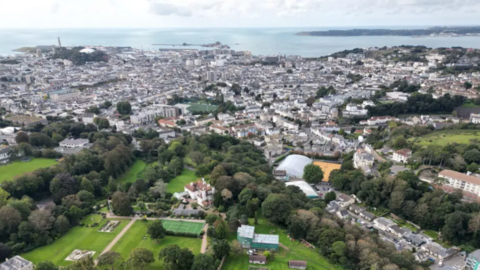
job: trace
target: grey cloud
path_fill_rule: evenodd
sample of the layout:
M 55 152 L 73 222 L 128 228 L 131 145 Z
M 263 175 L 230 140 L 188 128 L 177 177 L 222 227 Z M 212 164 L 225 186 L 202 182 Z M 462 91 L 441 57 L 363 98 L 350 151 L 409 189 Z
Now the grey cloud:
M 150 11 L 157 15 L 164 16 L 175 15 L 179 16 L 188 17 L 192 15 L 192 13 L 190 9 L 172 4 L 157 2 L 151 2 L 150 5 Z

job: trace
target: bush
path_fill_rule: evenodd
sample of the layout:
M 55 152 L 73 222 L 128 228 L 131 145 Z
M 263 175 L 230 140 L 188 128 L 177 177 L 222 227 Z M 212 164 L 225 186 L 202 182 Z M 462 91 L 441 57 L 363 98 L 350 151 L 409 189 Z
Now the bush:
M 166 231 L 166 235 L 173 236 L 187 237 L 194 238 L 198 238 L 199 236 L 198 234 L 185 232 L 180 232 Z

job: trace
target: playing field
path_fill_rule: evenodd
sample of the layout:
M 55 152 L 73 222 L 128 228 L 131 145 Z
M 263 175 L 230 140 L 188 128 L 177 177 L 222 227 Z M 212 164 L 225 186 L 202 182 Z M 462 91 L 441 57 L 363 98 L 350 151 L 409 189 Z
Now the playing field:
M 26 173 L 32 172 L 38 169 L 42 168 L 46 168 L 52 166 L 58 162 L 54 159 L 35 158 L 27 162 L 15 161 L 10 164 L 4 166 L 0 166 L 0 183 L 9 180 L 13 179 Z
M 147 233 L 148 224 L 153 221 L 143 222 L 137 220 L 126 233 L 114 246 L 112 250 L 120 253 L 125 260 L 127 259 L 132 249 L 139 248 L 145 248 L 150 250 L 154 253 L 155 262 L 143 269 L 148 270 L 152 270 L 163 269 L 163 262 L 158 260 L 158 255 L 161 249 L 162 249 L 169 245 L 177 245 L 182 248 L 187 248 L 195 254 L 200 254 L 202 239 L 185 237 L 172 236 L 168 236 L 158 241 L 150 239 Z
M 58 266 L 66 266 L 72 263 L 64 260 L 72 251 L 76 249 L 95 251 L 94 258 L 98 257 L 100 254 L 108 245 L 122 230 L 130 221 L 126 219 L 122 219 L 121 222 L 115 230 L 111 233 L 99 232 L 97 231 L 107 222 L 107 218 L 98 225 L 99 226 L 93 227 L 77 226 L 73 228 L 63 236 L 53 242 L 52 244 L 35 249 L 27 253 L 21 254 L 22 257 L 33 262 L 35 264 L 47 260 L 51 261 Z M 89 215 L 84 219 L 89 219 Z
M 184 190 L 184 186 L 190 183 L 191 182 L 195 182 L 197 181 L 197 177 L 195 176 L 195 172 L 187 169 L 183 169 L 182 174 L 173 179 L 168 183 L 167 188 L 167 192 L 173 193 L 178 192 L 183 192 Z
M 127 182 L 132 183 L 136 181 L 138 177 L 138 174 L 142 172 L 146 167 L 147 165 L 144 161 L 140 160 L 136 160 L 135 162 L 129 170 L 120 177 L 118 181 L 122 183 L 125 182 Z
M 192 233 L 196 234 L 200 234 L 204 227 L 205 223 L 200 223 L 184 221 L 168 220 L 162 220 L 162 223 L 165 229 L 169 231 L 178 232 Z
M 187 109 L 188 110 L 191 112 L 212 112 L 216 110 L 219 107 L 215 105 L 201 104 L 192 103 Z
M 438 145 L 443 146 L 454 143 L 463 144 L 468 144 L 471 139 L 480 139 L 480 132 L 473 130 L 441 130 L 443 131 L 438 131 L 416 138 L 409 139 L 409 141 L 423 146 L 432 145 Z
M 322 170 L 324 174 L 324 178 L 321 180 L 326 182 L 329 180 L 329 176 L 332 171 L 336 169 L 340 169 L 341 165 L 342 164 L 324 162 L 322 161 L 314 161 L 313 165 L 319 166 Z

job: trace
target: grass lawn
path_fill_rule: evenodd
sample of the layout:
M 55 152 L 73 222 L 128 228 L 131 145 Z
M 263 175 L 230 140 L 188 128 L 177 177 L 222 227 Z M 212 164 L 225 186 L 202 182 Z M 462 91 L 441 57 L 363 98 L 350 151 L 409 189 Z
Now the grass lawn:
M 435 240 L 438 238 L 438 233 L 434 231 L 430 230 L 424 230 L 423 233 L 428 236 Z
M 102 216 L 97 214 L 93 214 L 85 217 L 82 221 L 83 224 L 87 225 L 91 225 L 95 223 L 99 223 L 102 219 Z
M 188 110 L 191 112 L 197 112 L 195 111 L 206 112 L 212 112 L 214 111 L 219 107 L 215 105 L 201 104 L 192 103 L 187 109 Z
M 443 131 L 437 131 L 415 139 L 409 139 L 409 141 L 413 141 L 415 143 L 423 146 L 432 145 L 437 145 L 444 146 L 448 144 L 454 143 L 463 144 L 468 144 L 471 139 L 480 139 L 480 133 L 474 130 L 445 130 Z
M 249 223 L 251 226 L 255 226 L 255 233 L 268 234 L 274 230 L 275 234 L 279 234 L 280 243 L 286 246 L 289 250 L 280 247 L 278 252 L 275 256 L 275 260 L 267 263 L 265 267 L 270 269 L 281 270 L 289 270 L 288 261 L 293 260 L 303 260 L 307 262 L 307 270 L 322 270 L 333 269 L 331 270 L 342 269 L 329 263 L 327 259 L 321 256 L 318 251 L 308 248 L 297 241 L 293 242 L 287 236 L 281 229 L 268 221 L 264 217 L 260 216 L 258 220 L 259 225 L 253 225 L 254 223 L 253 219 L 249 219 Z M 248 269 L 249 265 L 247 253 L 240 256 L 230 255 L 227 259 L 222 269 L 227 270 L 241 270 Z M 237 238 L 235 233 L 231 233 L 228 239 L 231 241 Z
M 129 220 L 123 219 L 120 224 L 112 233 L 98 232 L 98 231 L 108 220 L 104 220 L 99 226 L 93 228 L 89 227 L 83 227 L 77 226 L 73 228 L 66 234 L 49 245 L 38 248 L 30 252 L 20 255 L 24 258 L 31 261 L 35 264 L 47 260 L 52 261 L 55 265 L 62 266 L 68 266 L 71 262 L 64 260 L 72 251 L 76 249 L 95 251 L 94 258 L 98 257 L 100 254 L 122 229 L 128 224 Z
M 107 206 L 104 207 L 98 210 L 99 212 L 108 213 L 109 211 Z
M 465 103 L 460 107 L 465 108 L 479 108 L 480 106 L 470 102 L 466 103 Z
M 192 222 L 185 221 L 167 220 L 162 220 L 162 224 L 163 224 L 166 230 L 170 231 L 179 232 L 183 232 L 194 233 L 199 235 L 203 229 L 205 225 L 205 223 Z
M 171 180 L 168 184 L 167 188 L 167 192 L 173 193 L 177 192 L 181 192 L 184 191 L 184 186 L 189 183 L 191 182 L 195 182 L 197 179 L 196 175 L 195 177 L 195 172 L 187 169 L 183 169 L 182 174 Z
M 26 173 L 34 171 L 41 168 L 46 168 L 52 166 L 58 162 L 54 159 L 35 158 L 27 162 L 15 161 L 10 164 L 4 166 L 0 166 L 0 183 L 5 181 L 10 180 L 18 176 L 20 176 Z
M 145 169 L 147 165 L 144 161 L 140 160 L 136 160 L 135 162 L 130 169 L 119 178 L 119 182 L 123 183 L 124 182 L 128 182 L 132 183 L 136 181 L 137 179 L 137 175 Z
M 163 269 L 163 262 L 158 260 L 158 255 L 161 249 L 169 245 L 175 244 L 181 247 L 190 249 L 195 254 L 200 254 L 202 239 L 194 238 L 181 237 L 167 236 L 158 242 L 149 238 L 147 234 L 147 228 L 149 221 L 145 223 L 141 221 L 136 221 L 123 237 L 116 243 L 112 250 L 120 253 L 125 260 L 128 258 L 130 251 L 136 248 L 145 248 L 150 250 L 154 253 L 155 262 L 144 270 L 156 270 Z M 147 237 L 143 239 L 145 235 Z

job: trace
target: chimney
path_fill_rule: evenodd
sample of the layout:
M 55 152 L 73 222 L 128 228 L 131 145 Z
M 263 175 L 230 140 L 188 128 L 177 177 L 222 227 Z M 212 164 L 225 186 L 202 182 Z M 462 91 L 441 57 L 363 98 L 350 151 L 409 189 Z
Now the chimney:
M 193 182 L 191 182 L 190 185 L 193 186 Z

